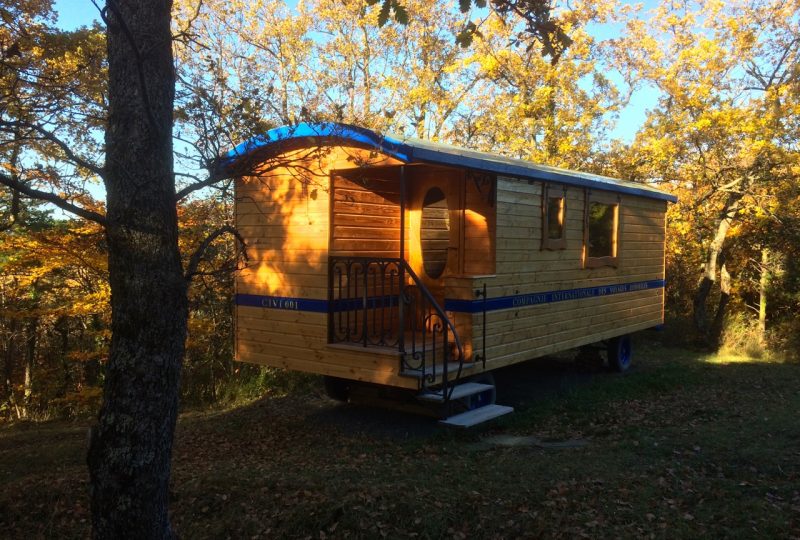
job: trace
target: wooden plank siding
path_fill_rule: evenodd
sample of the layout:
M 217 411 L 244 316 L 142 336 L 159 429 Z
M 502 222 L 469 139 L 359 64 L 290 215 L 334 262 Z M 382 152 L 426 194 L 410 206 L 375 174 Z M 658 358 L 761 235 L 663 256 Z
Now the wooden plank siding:
M 584 268 L 584 207 L 587 190 L 571 186 L 566 189 L 565 209 L 566 247 L 558 250 L 542 250 L 542 183 L 500 177 L 498 181 L 497 202 L 496 274 L 489 277 L 453 280 L 448 289 L 448 298 L 474 300 L 474 291 L 486 284 L 488 298 L 493 298 L 567 290 L 608 285 L 664 280 L 665 202 L 597 190 L 588 191 L 591 200 L 619 204 L 618 249 L 618 267 Z M 587 344 L 658 325 L 663 322 L 663 287 L 631 292 L 489 311 L 486 316 L 486 340 L 487 370 Z M 483 313 L 457 313 L 461 320 L 472 318 L 471 349 L 481 353 L 483 342 Z
M 493 177 L 477 176 L 466 175 L 464 186 L 464 209 L 463 214 L 464 226 L 462 258 L 460 273 L 464 275 L 484 275 L 496 273 L 496 257 L 497 221 L 496 184 Z
M 336 173 L 332 174 L 331 228 L 330 249 L 332 255 L 342 254 L 375 257 L 398 257 L 400 253 L 400 177 L 398 168 L 377 170 L 360 170 L 349 173 Z
M 248 247 L 249 265 L 236 276 L 236 294 L 243 294 L 328 300 L 328 244 L 357 245 L 358 254 L 398 254 L 399 222 L 399 207 L 385 202 L 398 194 L 396 183 L 384 182 L 385 190 L 370 191 L 340 176 L 332 186 L 330 171 L 352 169 L 359 165 L 367 167 L 391 167 L 378 175 L 396 174 L 397 161 L 369 150 L 356 147 L 329 147 L 312 155 L 305 148 L 264 161 L 261 169 L 268 172 L 244 178 L 236 182 L 235 205 L 236 224 Z M 340 347 L 328 345 L 328 314 L 238 305 L 236 309 L 235 348 L 237 360 L 264 365 L 395 386 L 417 388 L 417 380 L 398 376 L 399 358 L 396 352 L 377 352 L 356 347 Z M 332 192 L 334 209 L 339 211 L 332 235 L 331 221 Z M 362 235 L 366 231 L 379 231 L 383 237 L 374 234 Z M 368 169 L 359 169 L 358 175 L 363 176 Z
M 453 167 L 418 165 L 406 166 L 405 257 L 438 300 L 470 302 L 471 309 L 451 312 L 468 358 L 486 349 L 488 370 L 657 325 L 663 321 L 663 287 L 492 310 L 487 313 L 485 341 L 483 314 L 476 309 L 475 291 L 486 285 L 489 299 L 620 284 L 657 282 L 664 279 L 665 202 L 633 195 L 554 184 L 564 196 L 564 249 L 542 249 L 543 182 L 482 175 Z M 236 182 L 235 212 L 237 226 L 246 241 L 250 264 L 236 276 L 236 294 L 316 301 L 328 305 L 328 255 L 398 257 L 400 253 L 400 162 L 371 149 L 354 146 L 328 146 L 316 152 L 298 148 L 265 160 L 260 171 Z M 328 313 L 311 310 L 277 309 L 237 304 L 235 335 L 237 360 L 406 388 L 417 388 L 418 380 L 399 376 L 400 360 L 396 350 L 329 344 Z M 587 193 L 590 201 L 619 205 L 616 266 L 588 268 L 584 260 Z M 424 272 L 423 243 L 447 265 L 441 276 L 433 277 Z M 423 216 L 422 202 L 434 186 L 442 190 L 446 202 Z M 395 283 L 387 294 L 395 296 Z

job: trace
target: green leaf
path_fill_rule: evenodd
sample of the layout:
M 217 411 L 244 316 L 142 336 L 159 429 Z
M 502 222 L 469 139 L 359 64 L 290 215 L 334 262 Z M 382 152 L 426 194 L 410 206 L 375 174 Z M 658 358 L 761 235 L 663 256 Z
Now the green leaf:
M 459 4 L 460 10 L 463 13 L 467 13 L 470 9 L 472 4 L 472 0 L 459 0 Z
M 394 17 L 396 22 L 403 25 L 407 25 L 409 20 L 408 13 L 405 7 L 397 0 L 393 0 Z
M 383 4 L 382 4 L 378 19 L 378 25 L 382 27 L 385 25 L 389 18 L 390 11 L 391 5 L 391 0 L 383 0 Z
M 455 40 L 457 44 L 459 44 L 462 48 L 466 48 L 470 46 L 473 40 L 474 34 L 467 29 L 463 29 L 463 30 L 459 32 L 456 36 Z
M 472 43 L 475 35 L 481 35 L 477 29 L 477 27 L 474 22 L 470 21 L 465 26 L 456 36 L 456 43 L 464 48 L 469 47 Z

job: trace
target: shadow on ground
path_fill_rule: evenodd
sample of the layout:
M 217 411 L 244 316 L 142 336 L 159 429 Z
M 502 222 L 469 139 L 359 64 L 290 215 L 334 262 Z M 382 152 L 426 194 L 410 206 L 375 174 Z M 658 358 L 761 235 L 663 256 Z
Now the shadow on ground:
M 517 410 L 524 410 L 538 402 L 565 394 L 578 387 L 593 382 L 598 378 L 612 375 L 596 362 L 578 361 L 571 357 L 544 357 L 493 371 L 497 388 L 497 403 L 513 406 Z M 326 398 L 320 398 L 317 408 L 306 417 L 310 423 L 336 428 L 345 434 L 367 434 L 373 437 L 396 439 L 426 438 L 442 432 L 442 428 L 433 417 L 396 410 L 388 404 L 383 406 L 340 403 Z

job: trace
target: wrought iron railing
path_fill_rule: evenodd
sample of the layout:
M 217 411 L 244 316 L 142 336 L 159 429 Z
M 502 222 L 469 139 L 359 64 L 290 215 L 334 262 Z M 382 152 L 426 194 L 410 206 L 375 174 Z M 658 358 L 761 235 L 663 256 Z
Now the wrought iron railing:
M 388 258 L 333 256 L 329 259 L 329 342 L 374 347 L 385 347 L 399 350 L 402 372 L 419 376 L 423 390 L 440 384 L 445 402 L 449 401 L 454 383 L 460 379 L 464 362 L 463 348 L 454 325 L 433 295 L 404 259 Z
M 360 257 L 331 257 L 329 261 L 329 342 L 334 343 L 346 343 L 377 347 L 397 347 L 402 339 L 402 335 L 400 322 L 403 309 L 400 301 L 403 290 L 403 279 L 404 269 L 399 259 L 384 258 L 380 259 Z

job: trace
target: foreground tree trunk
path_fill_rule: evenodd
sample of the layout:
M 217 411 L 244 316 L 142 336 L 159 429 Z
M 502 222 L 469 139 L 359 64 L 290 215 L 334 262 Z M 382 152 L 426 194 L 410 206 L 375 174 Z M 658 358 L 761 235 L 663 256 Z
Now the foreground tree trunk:
M 174 89 L 170 0 L 107 0 L 106 12 L 109 83 L 105 178 L 107 194 L 106 234 L 108 242 L 112 316 L 112 336 L 104 389 L 104 399 L 97 425 L 92 428 L 88 458 L 90 473 L 93 535 L 97 538 L 173 538 L 168 518 L 168 493 L 172 444 L 177 414 L 179 378 L 187 327 L 187 289 L 179 253 L 171 136 Z

